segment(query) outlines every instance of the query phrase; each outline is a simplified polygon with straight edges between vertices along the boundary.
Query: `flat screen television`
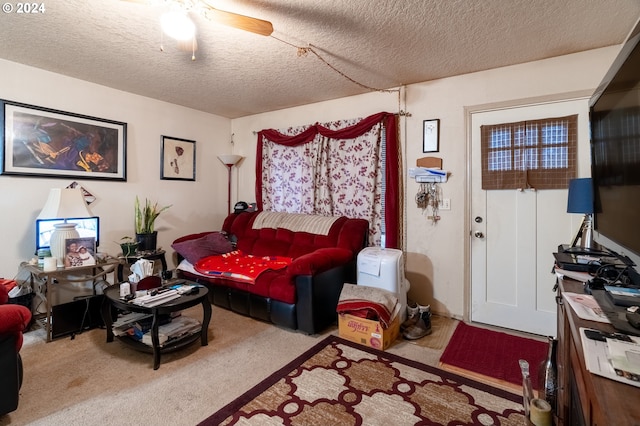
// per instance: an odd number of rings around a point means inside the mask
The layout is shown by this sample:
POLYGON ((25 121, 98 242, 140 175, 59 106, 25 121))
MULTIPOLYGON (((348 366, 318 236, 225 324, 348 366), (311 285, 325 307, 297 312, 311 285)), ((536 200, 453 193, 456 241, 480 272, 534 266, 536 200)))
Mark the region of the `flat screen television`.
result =
MULTIPOLYGON (((640 24, 638 22, 627 38, 613 64, 590 100, 591 170, 594 188, 594 237, 595 241, 610 250, 627 257, 636 265, 640 264, 640 24)), ((635 285, 640 285, 634 278, 635 285)))
MULTIPOLYGON (((100 223, 98 215, 93 217, 77 218, 67 219, 67 223, 76 223, 76 228, 81 238, 95 237, 96 247, 99 245, 100 223)), ((64 219, 36 219, 36 250, 50 247, 50 242, 51 234, 54 232, 56 224, 64 223, 64 219)))

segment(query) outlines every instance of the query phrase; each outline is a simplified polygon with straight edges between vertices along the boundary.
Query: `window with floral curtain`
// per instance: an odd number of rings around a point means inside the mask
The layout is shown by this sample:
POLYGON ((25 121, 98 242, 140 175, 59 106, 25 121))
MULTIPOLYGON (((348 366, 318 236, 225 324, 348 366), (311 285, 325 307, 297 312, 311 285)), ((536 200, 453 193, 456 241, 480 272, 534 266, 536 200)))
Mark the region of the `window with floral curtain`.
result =
POLYGON ((570 116, 501 124, 481 126, 482 185, 482 189, 522 189, 526 188, 545 189, 567 189, 569 180, 575 177, 577 161, 577 115, 570 116))
POLYGON ((267 211, 280 211, 367 219, 370 224, 369 244, 381 246, 384 228, 384 246, 391 248, 401 248, 401 218, 400 211, 402 203, 401 157, 398 140, 397 115, 384 112, 361 119, 335 121, 330 123, 309 125, 281 130, 268 129, 258 133, 256 171, 256 198, 259 209, 267 211))

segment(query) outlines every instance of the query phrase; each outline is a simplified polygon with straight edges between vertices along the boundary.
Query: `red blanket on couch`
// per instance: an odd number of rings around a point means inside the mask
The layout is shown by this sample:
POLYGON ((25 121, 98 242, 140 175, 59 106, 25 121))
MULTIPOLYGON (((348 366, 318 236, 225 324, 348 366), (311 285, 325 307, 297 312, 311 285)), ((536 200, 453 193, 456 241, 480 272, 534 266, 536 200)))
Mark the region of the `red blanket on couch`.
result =
POLYGON ((238 250, 225 254, 206 257, 198 261, 194 266, 195 270, 203 274, 211 276, 217 276, 246 283, 254 284, 259 275, 265 271, 282 269, 291 264, 293 258, 278 256, 266 256, 262 257, 245 254, 238 250))

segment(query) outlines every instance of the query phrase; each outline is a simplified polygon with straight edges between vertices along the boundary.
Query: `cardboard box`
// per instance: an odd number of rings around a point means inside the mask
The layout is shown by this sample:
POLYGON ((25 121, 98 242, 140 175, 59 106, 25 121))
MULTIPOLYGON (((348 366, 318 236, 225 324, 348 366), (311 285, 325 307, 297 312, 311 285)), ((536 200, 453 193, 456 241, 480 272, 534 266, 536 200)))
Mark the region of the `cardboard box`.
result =
POLYGON ((382 325, 379 321, 370 320, 347 314, 338 314, 339 336, 347 340, 381 350, 385 350, 398 338, 399 332, 399 322, 400 316, 396 315, 389 328, 383 330, 382 325))

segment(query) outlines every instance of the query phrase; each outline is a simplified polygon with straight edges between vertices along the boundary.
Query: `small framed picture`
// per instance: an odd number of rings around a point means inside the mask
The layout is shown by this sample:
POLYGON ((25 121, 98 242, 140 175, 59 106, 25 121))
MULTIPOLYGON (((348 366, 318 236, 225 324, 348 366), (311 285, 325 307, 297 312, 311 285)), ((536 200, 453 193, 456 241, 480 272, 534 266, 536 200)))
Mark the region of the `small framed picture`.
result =
POLYGON ((162 136, 161 165, 161 174, 160 178, 163 180, 178 180, 195 181, 196 164, 195 161, 195 141, 166 136, 162 136))
POLYGON ((96 248, 96 242, 95 237, 81 237, 79 238, 71 238, 65 240, 65 251, 64 264, 65 268, 72 267, 87 266, 96 264, 95 254, 96 248))
POLYGON ((431 119, 429 120, 423 120, 423 153, 434 152, 439 152, 439 119, 431 119))

